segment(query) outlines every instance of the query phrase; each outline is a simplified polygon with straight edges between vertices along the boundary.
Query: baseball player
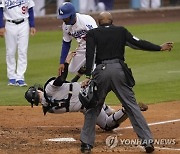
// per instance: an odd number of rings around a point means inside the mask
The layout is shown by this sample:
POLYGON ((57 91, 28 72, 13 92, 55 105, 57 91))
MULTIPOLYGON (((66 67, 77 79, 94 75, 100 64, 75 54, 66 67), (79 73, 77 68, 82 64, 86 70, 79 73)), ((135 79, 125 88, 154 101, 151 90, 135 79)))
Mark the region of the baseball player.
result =
POLYGON ((97 27, 97 25, 95 21, 91 16, 77 13, 76 14, 74 6, 69 2, 65 2, 67 3, 63 3, 63 5, 59 7, 58 14, 58 18, 63 20, 63 26, 62 24, 63 33, 63 37, 61 53, 59 71, 59 76, 64 70, 64 64, 70 48, 72 39, 75 38, 78 43, 78 47, 76 49, 76 54, 73 58, 69 66, 69 71, 73 73, 76 73, 81 67, 85 65, 85 61, 86 41, 86 35, 89 30, 97 27))
POLYGON ((33 0, 0 0, 0 34, 2 37, 5 36, 6 50, 7 75, 7 76, 9 80, 8 85, 28 86, 26 85, 24 78, 24 74, 26 70, 27 66, 27 53, 29 37, 29 28, 30 30, 31 35, 34 35, 36 31, 34 21, 34 15, 33 8, 34 4, 33 0), (16 63, 16 49, 18 50, 18 54, 17 65, 16 63), (5 21, 5 25, 4 27, 3 16, 4 16, 5 21))
POLYGON ((140 1, 141 5, 141 8, 146 9, 153 8, 151 9, 156 9, 160 7, 161 5, 161 0, 142 0, 140 1))
MULTIPOLYGON (((65 65, 64 71, 61 75, 56 78, 54 77, 50 79, 45 83, 44 88, 38 85, 32 86, 25 92, 25 97, 27 101, 31 103, 31 106, 36 105, 37 107, 40 102, 42 105, 44 114, 48 113, 47 112, 56 114, 60 114, 68 112, 78 112, 80 111, 84 113, 86 112, 86 108, 82 104, 79 99, 79 93, 82 89, 81 87, 81 83, 77 82, 78 79, 71 79, 75 82, 70 82, 66 81, 66 79, 68 72, 68 68, 69 62, 66 62, 71 59, 69 59, 68 57, 67 59, 64 65, 65 65)), ((124 109, 119 110, 116 112, 111 108, 105 104, 104 104, 99 115, 97 119, 97 125, 104 130, 109 131, 113 129, 118 127, 122 122, 126 120, 128 116, 127 115, 124 109)), ((141 111, 145 111, 148 109, 146 105, 140 103, 140 107, 141 111)))
MULTIPOLYGON (((81 84, 77 82, 69 83, 71 82, 66 82, 65 80, 67 73, 67 69, 68 65, 69 64, 65 63, 65 70, 62 74, 62 75, 56 78, 52 78, 45 83, 44 89, 37 85, 30 87, 25 93, 25 97, 27 101, 31 103, 32 107, 34 105, 33 104, 37 106, 40 102, 42 105, 44 114, 48 113, 47 112, 56 114, 60 114, 68 112, 79 112, 85 113, 86 111, 85 107, 82 105, 78 97, 79 93, 81 89, 81 84)), ((106 110, 110 108, 108 106, 104 104, 104 105, 98 117, 97 124, 98 126, 104 130, 109 131, 119 126, 120 124, 121 123, 127 119, 127 116, 123 109, 120 110, 110 115, 110 114, 106 113, 106 110)))

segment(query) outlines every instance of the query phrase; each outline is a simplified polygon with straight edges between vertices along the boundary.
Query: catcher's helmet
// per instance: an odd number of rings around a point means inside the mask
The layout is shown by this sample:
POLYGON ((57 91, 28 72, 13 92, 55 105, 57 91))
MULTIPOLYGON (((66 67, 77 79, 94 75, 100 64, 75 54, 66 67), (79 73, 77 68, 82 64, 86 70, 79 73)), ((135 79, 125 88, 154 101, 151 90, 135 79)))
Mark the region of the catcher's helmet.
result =
POLYGON ((88 86, 84 88, 81 89, 79 95, 79 99, 83 106, 87 109, 92 108, 96 106, 98 100, 97 91, 97 85, 95 81, 93 80, 91 80, 88 86))
POLYGON ((27 91, 25 93, 25 97, 28 102, 31 103, 31 106, 32 108, 34 103, 37 107, 38 105, 38 104, 40 101, 40 97, 37 90, 39 90, 43 91, 42 87, 38 86, 40 87, 34 86, 30 86, 32 87, 29 87, 27 91))
POLYGON ((73 3, 67 2, 64 3, 59 7, 58 12, 58 18, 61 19, 65 19, 70 17, 70 21, 69 21, 68 25, 71 25, 74 20, 76 16, 76 14, 75 7, 71 4, 73 3))

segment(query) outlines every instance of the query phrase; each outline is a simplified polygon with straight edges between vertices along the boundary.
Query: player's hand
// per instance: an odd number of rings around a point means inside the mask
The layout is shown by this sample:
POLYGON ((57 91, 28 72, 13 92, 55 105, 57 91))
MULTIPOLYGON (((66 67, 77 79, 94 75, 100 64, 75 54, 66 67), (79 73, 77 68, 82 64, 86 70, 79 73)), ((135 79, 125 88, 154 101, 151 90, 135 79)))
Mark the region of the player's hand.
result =
POLYGON ((173 42, 167 42, 161 45, 161 51, 171 51, 171 50, 173 47, 173 42))
POLYGON ((36 33, 36 29, 33 27, 31 27, 30 29, 30 33, 33 37, 36 33))
POLYGON ((0 28, 0 37, 4 37, 5 32, 5 28, 3 27, 4 28, 0 28))
POLYGON ((58 71, 58 75, 61 76, 61 73, 64 72, 64 64, 60 64, 59 67, 58 71))
POLYGON ((91 79, 87 78, 81 83, 81 87, 87 87, 89 82, 91 79))
POLYGON ((66 63, 70 64, 68 63, 70 63, 72 58, 76 55, 76 52, 74 51, 70 51, 72 52, 69 52, 66 59, 66 63))

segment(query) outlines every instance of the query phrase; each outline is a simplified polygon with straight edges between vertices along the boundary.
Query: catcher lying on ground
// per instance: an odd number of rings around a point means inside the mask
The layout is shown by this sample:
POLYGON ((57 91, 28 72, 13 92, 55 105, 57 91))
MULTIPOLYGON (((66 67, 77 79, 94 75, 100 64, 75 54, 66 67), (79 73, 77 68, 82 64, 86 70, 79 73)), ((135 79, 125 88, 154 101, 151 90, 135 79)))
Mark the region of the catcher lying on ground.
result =
MULTIPOLYGON (((94 85, 90 84, 87 88, 81 88, 81 84, 75 80, 78 80, 77 75, 73 80, 71 80, 75 82, 70 82, 66 81, 66 79, 68 72, 68 63, 65 63, 65 67, 64 71, 61 75, 61 76, 50 78, 45 84, 43 89, 40 85, 36 85, 29 87, 27 91, 25 93, 25 97, 28 102, 31 103, 31 106, 36 105, 37 107, 39 103, 41 103, 44 114, 44 116, 47 112, 49 113, 60 114, 68 112, 79 112, 85 113, 87 108, 86 104, 82 104, 79 99, 79 95, 83 99, 90 99, 90 95, 95 93, 94 87, 91 87, 94 85), (91 94, 88 92, 92 92, 91 94)), ((119 127, 120 123, 121 123, 127 119, 128 117, 124 109, 119 110, 115 112, 116 111, 105 104, 104 104, 102 109, 98 117, 97 118, 97 125, 104 130, 109 131, 114 129, 115 128, 119 127)), ((140 104, 140 109, 143 111, 147 110, 147 106, 143 104, 140 104)))

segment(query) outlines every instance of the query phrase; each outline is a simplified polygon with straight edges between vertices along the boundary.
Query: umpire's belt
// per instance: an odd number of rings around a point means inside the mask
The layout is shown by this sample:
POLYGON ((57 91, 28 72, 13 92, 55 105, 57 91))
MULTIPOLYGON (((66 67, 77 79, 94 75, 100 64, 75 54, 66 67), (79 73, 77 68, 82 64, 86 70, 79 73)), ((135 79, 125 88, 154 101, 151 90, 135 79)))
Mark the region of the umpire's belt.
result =
POLYGON ((108 64, 119 63, 120 61, 120 59, 112 59, 110 60, 104 60, 97 63, 97 65, 100 64, 108 64))
POLYGON ((19 19, 15 20, 7 20, 7 21, 18 25, 19 24, 23 23, 25 20, 26 19, 19 19))

